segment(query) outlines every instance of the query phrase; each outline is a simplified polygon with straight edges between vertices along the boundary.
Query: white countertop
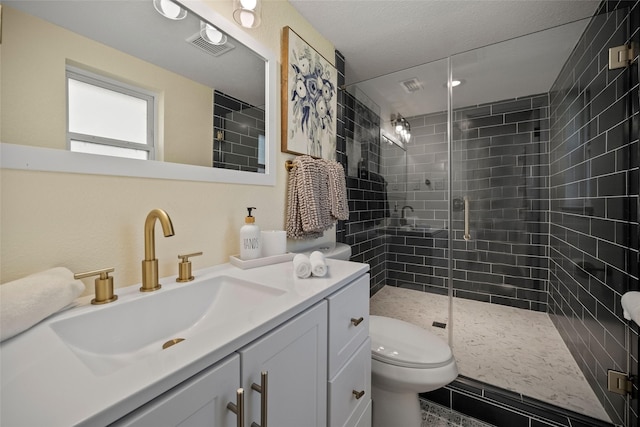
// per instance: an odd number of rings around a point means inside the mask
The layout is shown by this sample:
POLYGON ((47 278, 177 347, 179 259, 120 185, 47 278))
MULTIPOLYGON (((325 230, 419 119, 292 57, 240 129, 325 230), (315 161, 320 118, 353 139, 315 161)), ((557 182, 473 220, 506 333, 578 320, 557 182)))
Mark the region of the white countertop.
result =
POLYGON ((329 274, 322 278, 297 279, 293 272, 293 263, 289 262, 245 270, 226 264, 193 272, 196 279, 219 275, 234 277, 280 289, 286 293, 269 300, 263 305, 247 314, 240 322, 231 322, 224 327, 208 329, 167 350, 151 354, 107 374, 98 375, 87 367, 56 334, 51 327, 52 322, 73 317, 91 310, 108 310, 110 305, 145 297, 190 285, 175 282, 175 276, 161 279, 162 289, 147 295, 139 292, 139 285, 115 289, 119 301, 101 306, 89 305, 90 297, 82 298, 80 306, 54 315, 27 331, 0 344, 0 424, 4 427, 68 426, 79 425, 105 425, 111 423, 259 337, 281 323, 306 309, 367 272, 369 265, 328 259, 329 274))

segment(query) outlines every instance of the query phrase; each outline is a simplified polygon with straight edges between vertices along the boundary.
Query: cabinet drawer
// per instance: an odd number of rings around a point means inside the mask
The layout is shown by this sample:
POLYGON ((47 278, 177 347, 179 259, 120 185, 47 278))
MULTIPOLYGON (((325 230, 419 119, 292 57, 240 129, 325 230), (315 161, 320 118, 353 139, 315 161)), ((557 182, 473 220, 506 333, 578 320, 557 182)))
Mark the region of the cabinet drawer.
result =
POLYGON ((328 377, 332 378, 343 365, 369 335, 369 275, 365 275, 346 287, 327 298, 329 305, 329 352, 328 377), (362 322, 358 322, 362 317, 362 322))
POLYGON ((329 383, 329 392, 328 399, 329 401, 330 427, 344 427, 357 425, 358 420, 362 417, 371 399, 371 357, 370 340, 367 338, 353 356, 329 383), (358 393, 364 392, 360 398, 356 398, 354 391, 358 393))

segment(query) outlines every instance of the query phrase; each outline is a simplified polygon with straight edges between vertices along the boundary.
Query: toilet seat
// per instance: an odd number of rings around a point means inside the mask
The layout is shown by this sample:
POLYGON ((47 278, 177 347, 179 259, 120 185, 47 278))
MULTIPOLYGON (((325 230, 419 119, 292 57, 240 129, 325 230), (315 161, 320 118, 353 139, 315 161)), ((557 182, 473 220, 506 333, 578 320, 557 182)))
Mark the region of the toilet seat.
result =
POLYGON ((396 319, 371 315, 370 320, 370 330, 372 358, 381 362, 402 367, 422 369, 438 368, 455 362, 450 348, 445 341, 431 332, 412 324, 396 319))

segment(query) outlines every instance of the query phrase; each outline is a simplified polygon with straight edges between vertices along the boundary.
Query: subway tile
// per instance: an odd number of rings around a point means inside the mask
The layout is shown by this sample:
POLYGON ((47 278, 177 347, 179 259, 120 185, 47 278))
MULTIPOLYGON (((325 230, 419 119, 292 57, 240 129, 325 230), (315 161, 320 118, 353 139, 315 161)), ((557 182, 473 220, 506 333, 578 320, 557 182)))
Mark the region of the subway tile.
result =
POLYGON ((453 410, 460 412, 472 417, 492 424, 497 427, 529 427, 529 419, 525 416, 491 404, 477 398, 453 392, 452 397, 452 401, 451 406, 453 410))
POLYGON ((504 102, 500 102, 492 105, 492 114, 496 114, 515 111, 526 110, 530 110, 532 105, 532 101, 529 97, 524 99, 504 102))

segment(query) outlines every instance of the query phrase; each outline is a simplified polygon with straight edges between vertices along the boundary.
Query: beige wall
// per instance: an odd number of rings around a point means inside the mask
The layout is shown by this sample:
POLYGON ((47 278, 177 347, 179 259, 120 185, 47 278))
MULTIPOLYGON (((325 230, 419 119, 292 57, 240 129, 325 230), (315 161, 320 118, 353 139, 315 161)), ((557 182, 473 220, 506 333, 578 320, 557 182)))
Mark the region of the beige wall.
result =
MULTIPOLYGON (((229 255, 238 253, 239 229, 243 224, 246 206, 256 206, 257 222, 262 229, 282 229, 284 225, 286 182, 285 160, 291 156, 277 152, 277 183, 274 187, 190 182, 12 170, 2 170, 0 176, 0 282, 5 282, 55 266, 64 266, 76 272, 108 267, 116 267, 114 275, 117 288, 141 282, 140 263, 143 257, 143 226, 146 215, 153 208, 164 208, 173 220, 176 235, 165 239, 157 229, 156 246, 160 276, 177 274, 177 254, 203 250, 204 256, 192 259, 195 269, 227 262, 229 255)), ((284 0, 267 0, 263 5, 263 25, 257 29, 245 30, 279 55, 281 28, 290 26, 333 63, 333 46, 321 36, 284 0)), ((218 0, 210 4, 225 17, 231 19, 231 0, 218 0)), ((85 279, 88 294, 93 293, 93 279, 85 279)), ((275 142, 279 146, 280 131, 275 142)), ((276 127, 280 128, 279 113, 276 127)))

